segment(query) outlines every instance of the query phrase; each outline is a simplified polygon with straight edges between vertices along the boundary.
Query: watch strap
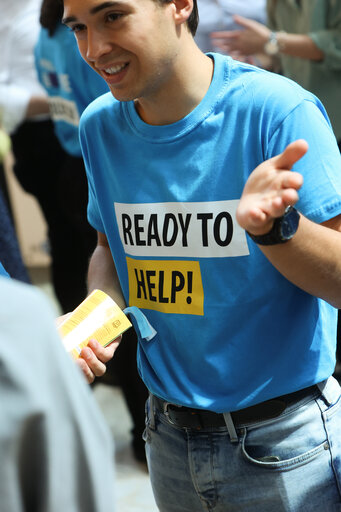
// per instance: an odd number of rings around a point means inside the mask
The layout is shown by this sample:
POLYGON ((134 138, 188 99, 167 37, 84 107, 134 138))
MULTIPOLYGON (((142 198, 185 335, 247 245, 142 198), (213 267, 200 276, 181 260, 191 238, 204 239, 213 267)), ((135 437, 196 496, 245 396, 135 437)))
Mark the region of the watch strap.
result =
POLYGON ((277 55, 282 51, 283 51, 285 47, 283 43, 279 40, 278 36, 279 34, 283 34, 286 32, 281 30, 282 31, 276 32, 270 32, 269 37, 267 41, 264 45, 264 52, 268 55, 273 57, 277 55))
POLYGON ((287 242, 292 239, 297 230, 299 222, 300 214, 293 206, 288 206, 283 216, 275 219, 273 225, 271 229, 268 233, 261 235, 253 235, 247 231, 247 233, 253 241, 259 245, 273 245, 282 244, 287 242), (282 230, 282 226, 288 217, 289 216, 294 217, 294 221, 292 224, 290 233, 283 237, 282 230))

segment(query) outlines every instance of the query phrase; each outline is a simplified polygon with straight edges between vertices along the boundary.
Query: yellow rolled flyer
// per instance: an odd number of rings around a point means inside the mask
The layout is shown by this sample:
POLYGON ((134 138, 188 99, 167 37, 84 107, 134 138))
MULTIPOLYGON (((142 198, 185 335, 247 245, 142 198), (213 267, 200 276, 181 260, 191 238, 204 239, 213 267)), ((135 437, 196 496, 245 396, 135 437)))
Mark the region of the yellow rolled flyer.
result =
POLYGON ((79 357, 82 348, 86 347, 91 339, 95 339, 104 347, 109 344, 132 326, 128 318, 112 298, 104 292, 100 290, 94 290, 71 314, 71 315, 58 326, 58 330, 63 342, 65 348, 72 356, 75 360, 79 357))

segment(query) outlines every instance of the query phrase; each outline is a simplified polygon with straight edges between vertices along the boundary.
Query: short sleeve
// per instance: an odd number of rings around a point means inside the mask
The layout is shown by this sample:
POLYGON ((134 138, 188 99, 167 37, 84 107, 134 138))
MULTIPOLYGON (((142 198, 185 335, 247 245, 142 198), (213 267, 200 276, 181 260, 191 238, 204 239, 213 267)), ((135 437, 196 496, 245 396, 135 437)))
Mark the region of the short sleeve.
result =
POLYGON ((88 143, 84 119, 85 116, 83 115, 80 120, 79 130, 80 142, 88 183, 88 200, 87 215, 89 223, 98 231, 104 233, 104 229, 98 205, 97 196, 95 189, 94 182, 93 169, 90 160, 88 148, 88 143))
POLYGON ((295 164, 293 170, 303 174, 304 183, 299 193, 300 197, 297 207, 302 213, 313 221, 319 223, 323 222, 341 213, 341 157, 334 134, 331 129, 329 121, 322 106, 319 108, 313 101, 304 100, 289 113, 271 137, 267 150, 267 158, 280 154, 290 142, 301 138, 308 142, 309 149, 305 156, 295 164))

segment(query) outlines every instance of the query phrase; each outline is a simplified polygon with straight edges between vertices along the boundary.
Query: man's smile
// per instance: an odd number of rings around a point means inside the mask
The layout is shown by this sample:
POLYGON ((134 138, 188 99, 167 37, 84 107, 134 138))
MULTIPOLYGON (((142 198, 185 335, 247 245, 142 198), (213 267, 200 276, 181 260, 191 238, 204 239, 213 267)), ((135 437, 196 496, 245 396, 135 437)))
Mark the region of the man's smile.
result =
POLYGON ((120 64, 116 65, 106 68, 104 68, 104 72, 107 74, 111 75, 116 74, 123 70, 124 68, 128 66, 128 63, 123 63, 125 64, 120 64))
POLYGON ((127 72, 129 66, 129 62, 123 62, 125 63, 113 64, 109 65, 109 64, 105 67, 99 67, 101 68, 96 67, 96 69, 101 75, 108 84, 108 86, 118 84, 123 79, 127 72))

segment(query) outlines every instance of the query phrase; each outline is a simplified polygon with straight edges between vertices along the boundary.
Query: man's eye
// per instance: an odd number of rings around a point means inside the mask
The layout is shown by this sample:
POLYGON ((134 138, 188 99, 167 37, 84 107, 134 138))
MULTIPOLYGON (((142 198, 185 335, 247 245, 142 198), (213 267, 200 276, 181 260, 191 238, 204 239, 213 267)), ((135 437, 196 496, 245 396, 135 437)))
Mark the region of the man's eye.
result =
POLYGON ((82 31, 85 30, 85 25, 77 24, 70 27, 70 28, 72 32, 77 33, 82 31))
POLYGON ((119 13, 111 13, 107 15, 107 19, 109 22, 113 22, 121 18, 122 16, 123 18, 123 14, 119 13))

